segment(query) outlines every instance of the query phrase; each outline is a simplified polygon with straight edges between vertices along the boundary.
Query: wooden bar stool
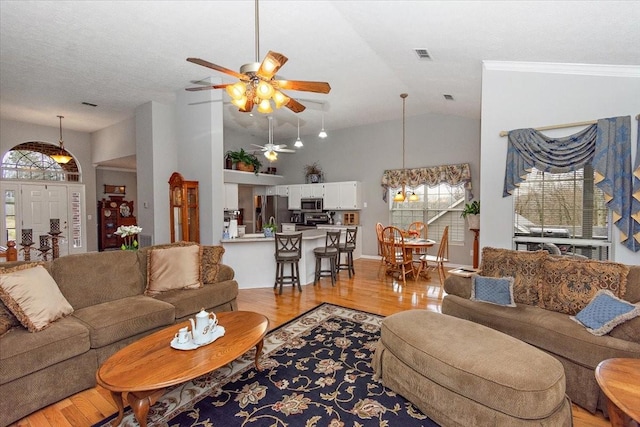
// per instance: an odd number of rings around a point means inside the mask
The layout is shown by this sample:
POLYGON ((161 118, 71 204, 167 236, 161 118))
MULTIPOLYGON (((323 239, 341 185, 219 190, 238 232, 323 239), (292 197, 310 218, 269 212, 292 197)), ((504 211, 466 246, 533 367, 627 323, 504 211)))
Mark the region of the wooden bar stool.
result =
POLYGON ((300 292, 302 291, 301 287, 299 269, 299 262, 301 258, 302 248, 302 233, 275 233, 275 245, 276 275, 274 289, 280 284, 279 294, 282 294, 283 284, 288 284, 297 285, 300 292), (286 264, 290 264, 290 275, 285 275, 284 268, 286 264))
POLYGON ((338 253, 338 248, 340 237, 340 231, 328 231, 325 238, 325 247, 314 248, 315 262, 315 266, 314 287, 320 278, 330 276, 332 282, 332 286, 335 286, 336 274, 336 261, 338 253), (330 266, 328 270, 322 270, 322 259, 329 259, 330 266))
POLYGON ((339 275, 340 270, 347 270, 350 278, 355 274, 353 259, 353 252, 356 247, 356 242, 357 228, 348 228, 346 231, 346 239, 344 243, 340 243, 338 247, 337 264, 336 270, 339 275), (345 263, 342 262, 341 257, 343 254, 346 256, 345 263))

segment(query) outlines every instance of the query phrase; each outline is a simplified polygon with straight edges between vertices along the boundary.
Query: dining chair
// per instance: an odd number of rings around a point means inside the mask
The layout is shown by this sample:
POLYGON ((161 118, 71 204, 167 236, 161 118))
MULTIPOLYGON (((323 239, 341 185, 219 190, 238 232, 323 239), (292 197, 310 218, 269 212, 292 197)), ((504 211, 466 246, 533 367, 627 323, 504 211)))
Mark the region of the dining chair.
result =
MULTIPOLYGON (((407 231, 408 238, 415 238, 428 239, 428 225, 423 222, 418 221, 410 224, 407 231)), ((427 254, 428 249, 426 247, 414 249, 413 254, 413 262, 416 264, 421 264, 420 257, 427 254)))
POLYGON ((283 284, 288 284, 297 285, 300 292, 302 291, 300 282, 299 263, 302 253, 302 232, 298 233, 275 233, 274 237, 275 243, 276 276, 274 286, 274 290, 279 284, 279 294, 282 294, 283 284), (290 274, 285 276, 284 269, 286 264, 290 264, 290 274))
POLYGON ((412 250, 406 248, 404 241, 403 230, 393 226, 388 226, 383 229, 382 235, 384 256, 387 268, 387 274, 398 274, 406 286, 406 276, 410 274, 414 276, 414 280, 418 280, 413 267, 413 263, 412 250))
POLYGON ((424 255, 420 257, 421 263, 422 261, 421 269, 433 268, 438 271, 439 279, 440 283, 439 298, 442 297, 444 282, 446 277, 443 263, 448 262, 448 232, 449 226, 446 226, 443 231, 437 255, 424 255), (429 262, 434 263, 433 267, 429 267, 429 262))
POLYGON ((348 270, 349 279, 350 278, 355 274, 355 270, 353 260, 353 253, 356 247, 356 239, 358 228, 346 228, 346 237, 344 243, 339 243, 338 249, 336 269, 337 275, 342 270, 348 270), (346 258, 344 264, 341 260, 343 253, 346 258))
POLYGON ((324 247, 318 247, 313 250, 315 258, 315 264, 314 287, 321 277, 331 276, 332 286, 335 286, 336 276, 336 263, 341 232, 339 231, 327 231, 325 239, 325 243, 324 247), (329 269, 325 270, 322 269, 322 262, 324 259, 328 259, 330 264, 329 269))
POLYGON ((379 222, 376 225, 376 232, 378 243, 378 254, 381 258, 381 264, 384 264, 385 260, 384 258, 383 247, 382 232, 384 228, 383 224, 379 222))

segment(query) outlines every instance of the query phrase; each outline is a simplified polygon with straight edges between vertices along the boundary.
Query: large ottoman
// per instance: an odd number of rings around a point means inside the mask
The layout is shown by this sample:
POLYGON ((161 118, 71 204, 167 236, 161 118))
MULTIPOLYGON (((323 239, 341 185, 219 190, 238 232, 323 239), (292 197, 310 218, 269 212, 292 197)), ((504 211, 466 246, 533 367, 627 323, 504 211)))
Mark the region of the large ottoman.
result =
POLYGON ((384 319, 381 326, 381 335, 373 360, 374 373, 388 388, 405 397, 438 424, 447 426, 572 426, 571 404, 565 393, 565 375, 561 363, 551 356, 517 339, 479 324, 443 314, 421 310, 409 310, 392 315, 384 319))

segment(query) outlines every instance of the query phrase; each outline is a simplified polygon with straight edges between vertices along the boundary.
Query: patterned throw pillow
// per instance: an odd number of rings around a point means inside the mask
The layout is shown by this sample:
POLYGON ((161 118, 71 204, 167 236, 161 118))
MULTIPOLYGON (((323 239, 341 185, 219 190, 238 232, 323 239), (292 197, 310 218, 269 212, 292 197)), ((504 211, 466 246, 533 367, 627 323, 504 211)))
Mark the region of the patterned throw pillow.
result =
POLYGON ((514 302, 536 306, 538 303, 538 289, 540 276, 543 263, 547 256, 547 251, 534 251, 536 252, 510 250, 484 247, 482 253, 481 275, 489 277, 514 277, 514 302))
POLYGON ((220 264, 224 251, 224 247, 220 246, 203 246, 201 265, 202 271, 202 279, 203 283, 213 283, 217 282, 217 279, 220 268, 219 264, 220 264))
POLYGON ((154 248, 150 250, 147 255, 147 283, 145 294, 151 296, 174 289, 193 289, 202 287, 200 259, 201 259, 201 245, 176 246, 165 248, 154 248))
POLYGON ((0 303, 0 337, 5 334, 14 327, 21 325, 18 320, 3 303, 0 303))
POLYGON ((599 290, 592 301, 574 317, 573 315, 570 318, 586 327, 587 331, 595 335, 600 336, 607 334, 616 326, 640 315, 640 306, 632 304, 628 302, 615 297, 609 290, 599 290))
POLYGON ((0 299, 21 323, 25 327, 31 332, 37 332, 44 329, 56 320, 72 313, 73 309, 61 292, 56 283, 47 270, 41 265, 32 266, 27 264, 4 270, 0 275, 0 299))
POLYGON ((497 278, 474 275, 472 279, 471 295, 470 300, 479 301, 505 306, 516 307, 514 300, 513 288, 514 284, 514 278, 512 277, 497 278))
POLYGON ((580 260, 569 258, 548 257, 543 264, 539 300, 539 306, 548 310, 574 315, 586 307, 589 302, 594 299, 598 291, 602 289, 609 290, 615 297, 623 298, 626 290, 627 276, 629 269, 626 265, 612 262, 591 260, 580 260))

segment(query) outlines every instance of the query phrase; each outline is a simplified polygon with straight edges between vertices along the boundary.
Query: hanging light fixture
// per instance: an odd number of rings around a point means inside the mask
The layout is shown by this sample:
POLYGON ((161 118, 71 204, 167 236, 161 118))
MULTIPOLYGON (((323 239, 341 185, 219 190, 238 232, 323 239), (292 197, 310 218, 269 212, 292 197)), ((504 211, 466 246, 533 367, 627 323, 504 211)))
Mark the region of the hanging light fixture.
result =
POLYGON ((303 143, 300 138, 300 132, 299 121, 299 117, 297 120, 297 124, 298 134, 297 138, 294 144, 295 147, 299 148, 303 147, 303 143))
POLYGON ((322 127, 320 132, 318 136, 319 138, 324 139, 328 136, 324 128, 324 106, 323 104, 322 119, 322 127))
POLYGON ((70 162, 73 157, 69 156, 64 148, 64 143, 62 133, 62 120, 63 116, 58 115, 60 126, 60 133, 59 146, 60 150, 58 154, 51 155, 50 157, 59 164, 66 164, 70 162))
MULTIPOLYGON (((405 164, 405 105, 408 94, 404 93, 400 95, 403 101, 403 106, 402 137, 402 168, 404 174, 405 164)), ((394 202, 404 202, 406 198, 405 187, 405 180, 403 177, 402 187, 401 191, 396 194, 393 199, 394 202)))

